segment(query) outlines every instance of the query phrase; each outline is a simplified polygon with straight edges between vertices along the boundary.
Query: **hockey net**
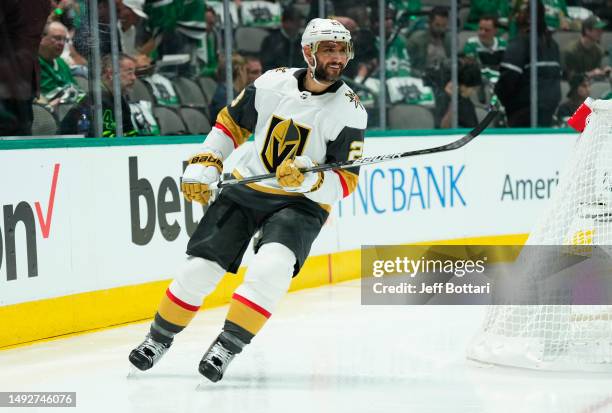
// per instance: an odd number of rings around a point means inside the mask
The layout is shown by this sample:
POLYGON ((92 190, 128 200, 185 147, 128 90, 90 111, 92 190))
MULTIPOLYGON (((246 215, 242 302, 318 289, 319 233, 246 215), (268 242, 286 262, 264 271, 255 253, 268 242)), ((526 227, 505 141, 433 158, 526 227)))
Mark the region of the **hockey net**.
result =
MULTIPOLYGON (((467 355, 469 359, 486 363, 525 368, 561 371, 612 371, 612 306, 594 305, 545 304, 541 305, 491 305, 487 309, 483 326, 468 348, 467 355)), ((592 111, 587 126, 575 145, 568 164, 564 169, 548 210, 528 239, 526 246, 569 246, 587 251, 594 246, 601 246, 609 255, 612 242, 612 101, 597 100, 592 105, 592 111)), ((558 292, 540 288, 537 294, 554 294, 558 292)), ((544 303, 572 302, 547 298, 544 303)), ((538 277, 537 272, 531 272, 532 277, 538 277)), ((607 273, 612 278, 612 267, 607 273)))

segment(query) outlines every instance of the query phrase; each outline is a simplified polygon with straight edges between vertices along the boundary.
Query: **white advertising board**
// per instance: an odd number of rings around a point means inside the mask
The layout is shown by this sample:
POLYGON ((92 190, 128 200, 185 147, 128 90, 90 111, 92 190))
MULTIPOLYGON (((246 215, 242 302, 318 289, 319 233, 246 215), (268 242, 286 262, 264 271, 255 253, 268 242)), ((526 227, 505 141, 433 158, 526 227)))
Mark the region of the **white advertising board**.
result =
MULTIPOLYGON (((203 213, 202 209, 185 202, 179 191, 182 161, 198 149, 196 144, 0 150, 0 171, 2 178, 0 197, 0 306, 170 278, 181 264, 188 239, 203 213)), ((554 186, 554 180, 575 139, 573 135, 484 135, 461 150, 363 167, 358 190, 335 207, 329 220, 312 249, 312 256, 359 248, 363 245, 401 243, 528 232, 554 186)), ((365 155, 399 152, 444 144, 456 136, 367 139, 365 155)))
MULTIPOLYGON (((378 164, 361 168, 359 188, 335 208, 338 219, 340 250, 356 249, 365 244, 392 244, 523 233, 528 233, 556 186, 558 175, 578 135, 560 134, 556 135, 484 135, 458 150, 378 164)), ((443 145, 454 140, 459 136, 429 137, 407 139, 387 138, 371 139, 366 146, 367 155, 401 152, 443 145)))

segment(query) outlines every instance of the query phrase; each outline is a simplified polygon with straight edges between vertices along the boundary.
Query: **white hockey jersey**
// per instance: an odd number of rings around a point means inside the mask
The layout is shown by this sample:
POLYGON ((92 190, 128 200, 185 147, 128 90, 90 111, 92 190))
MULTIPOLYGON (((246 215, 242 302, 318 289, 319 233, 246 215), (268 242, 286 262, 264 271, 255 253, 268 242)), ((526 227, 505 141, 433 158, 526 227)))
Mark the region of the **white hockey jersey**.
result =
MULTIPOLYGON (((231 104, 219 113, 214 127, 204 143, 204 150, 215 152, 224 159, 253 133, 255 142, 241 159, 233 173, 235 177, 245 177, 275 172, 283 160, 300 155, 307 156, 319 164, 355 159, 361 156, 365 129, 367 125, 367 114, 355 93, 342 81, 336 82, 321 94, 310 93, 303 88, 306 69, 278 68, 267 72, 242 91, 231 104)), ((273 180, 247 185, 252 189, 269 194, 285 196, 304 196, 320 204, 325 208, 351 193, 357 185, 359 168, 348 170, 331 170, 324 173, 322 184, 315 190, 305 194, 287 193, 273 180)))

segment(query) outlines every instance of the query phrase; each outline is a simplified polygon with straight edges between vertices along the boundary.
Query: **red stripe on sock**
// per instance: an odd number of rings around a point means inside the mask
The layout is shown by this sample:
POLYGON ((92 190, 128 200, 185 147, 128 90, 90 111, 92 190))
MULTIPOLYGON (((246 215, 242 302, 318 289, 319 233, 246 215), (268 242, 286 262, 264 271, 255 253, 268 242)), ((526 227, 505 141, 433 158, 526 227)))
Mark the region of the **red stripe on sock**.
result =
POLYGON ((231 139, 235 148, 239 147, 236 140, 228 129, 222 124, 220 122, 216 122, 215 125, 215 127, 219 129, 231 139))
POLYGON ((181 300, 172 294, 172 292, 167 288, 166 293, 167 297, 174 303, 186 310, 195 312, 199 310, 200 306, 197 306, 191 305, 181 300))
POLYGON ((271 315, 271 313, 266 310, 255 303, 251 301, 246 298, 234 293, 232 297, 232 299, 234 299, 240 302, 259 313, 268 319, 271 315))
POLYGON ((339 177, 343 192, 343 198, 348 196, 349 194, 349 189, 347 184, 342 174, 339 172, 335 170, 333 170, 338 176, 339 177))

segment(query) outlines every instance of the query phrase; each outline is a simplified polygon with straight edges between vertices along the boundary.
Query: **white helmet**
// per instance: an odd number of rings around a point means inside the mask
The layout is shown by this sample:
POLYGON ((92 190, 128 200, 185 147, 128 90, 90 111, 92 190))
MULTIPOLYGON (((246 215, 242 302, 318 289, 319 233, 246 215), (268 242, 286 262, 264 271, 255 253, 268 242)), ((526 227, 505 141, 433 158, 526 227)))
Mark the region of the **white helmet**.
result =
POLYGON ((301 43, 302 47, 307 45, 311 47, 312 53, 316 53, 319 43, 322 41, 345 42, 347 45, 347 52, 349 60, 353 58, 354 56, 353 46, 350 33, 339 21, 332 19, 315 18, 308 23, 303 33, 301 43))

